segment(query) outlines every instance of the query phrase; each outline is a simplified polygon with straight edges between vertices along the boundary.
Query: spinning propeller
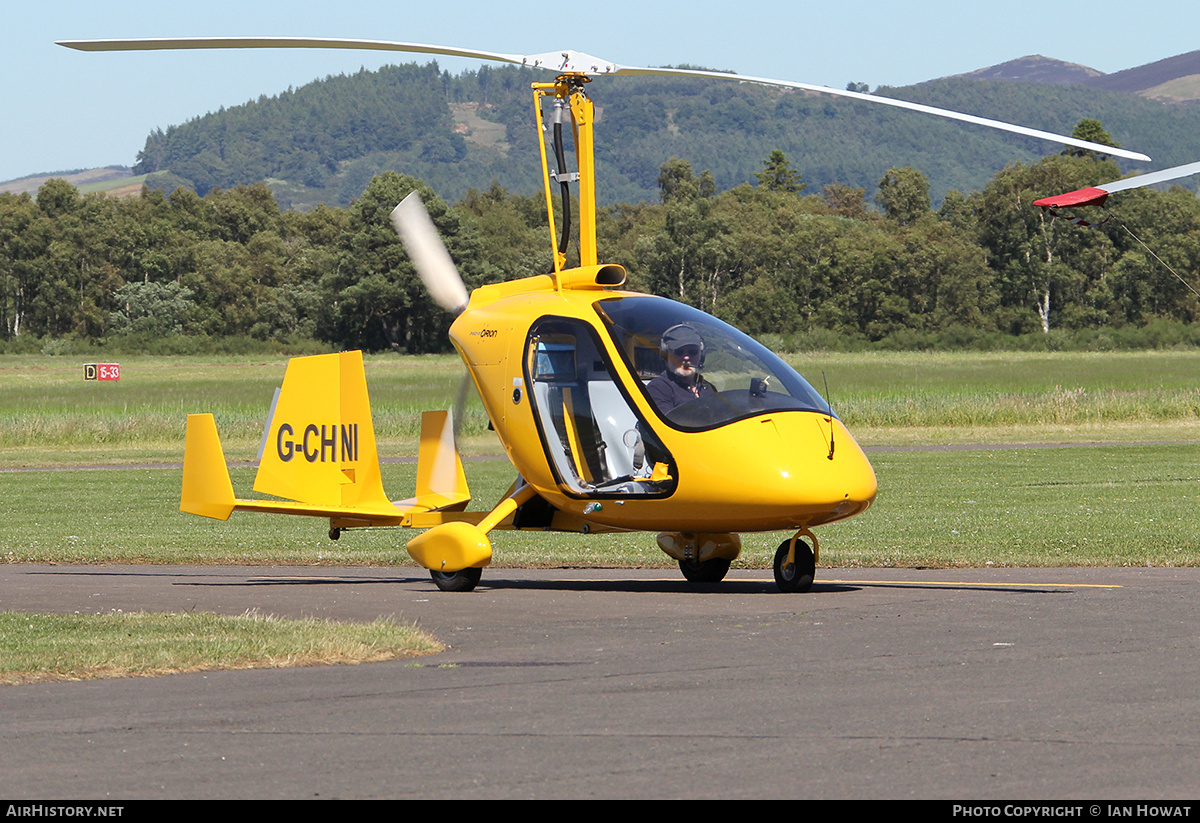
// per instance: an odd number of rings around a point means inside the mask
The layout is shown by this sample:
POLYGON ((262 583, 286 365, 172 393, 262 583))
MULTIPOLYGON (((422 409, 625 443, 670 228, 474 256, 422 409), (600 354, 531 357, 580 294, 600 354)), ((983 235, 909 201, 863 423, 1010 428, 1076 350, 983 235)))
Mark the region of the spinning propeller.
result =
POLYGON ((423 283, 433 299, 440 307, 457 315, 466 307, 469 297, 466 287, 417 192, 413 191, 400 202, 391 213, 391 221, 402 241, 423 283))
MULTIPOLYGON (((391 221, 430 296, 442 308, 456 315, 461 314, 469 300, 467 289, 448 251, 417 192, 413 191, 402 200, 391 213, 391 221)), ((465 417, 465 408, 472 380, 468 370, 460 382, 451 414, 452 428, 455 441, 458 440, 465 417)))

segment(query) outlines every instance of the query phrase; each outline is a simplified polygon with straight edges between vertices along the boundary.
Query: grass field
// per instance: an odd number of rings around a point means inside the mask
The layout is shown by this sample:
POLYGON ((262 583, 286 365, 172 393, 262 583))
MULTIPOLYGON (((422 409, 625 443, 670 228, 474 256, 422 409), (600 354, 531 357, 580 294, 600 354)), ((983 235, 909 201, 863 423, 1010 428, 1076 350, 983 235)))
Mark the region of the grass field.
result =
MULTIPOLYGON (((893 566, 1200 565, 1200 443, 1195 444, 871 452, 881 491, 875 505, 863 516, 819 529, 823 566, 893 566)), ((178 513, 179 469, 128 469, 0 473, 6 492, 0 506, 0 557, 9 562, 98 562, 410 565, 403 546, 412 533, 393 529, 348 532, 336 543, 326 537, 327 524, 315 519, 236 513, 228 523, 178 513)), ((492 534, 496 566, 635 566, 672 565, 649 534, 588 535, 496 532, 492 534)), ((495 502, 513 477, 510 466, 500 459, 467 464, 477 509, 495 502)), ((766 567, 783 534, 745 534, 741 566, 766 567)), ((416 466, 392 463, 385 465, 384 484, 395 498, 411 493, 416 466)), ((241 467, 233 471, 235 488, 248 493, 254 470, 241 467)))
MULTIPOLYGON (((1141 442, 1200 439, 1200 350, 1126 353, 876 353, 796 355, 787 359, 822 390, 827 381, 831 404, 863 445, 970 442, 1043 442, 1115 439, 1141 442)), ((167 462, 180 460, 186 414, 198 411, 214 412, 230 460, 254 459, 274 388, 282 381, 286 358, 123 357, 121 382, 83 381, 82 361, 71 358, 12 355, 0 358, 0 467, 167 462)), ((381 456, 414 456, 421 410, 451 407, 463 372, 460 361, 452 355, 412 357, 376 354, 365 362, 381 456)), ((464 455, 501 453, 476 400, 468 405, 462 427, 464 455)))
MULTIPOLYGON (((1200 488, 1200 351, 1096 354, 824 354, 791 358, 817 386, 827 377, 834 407, 869 452, 880 482, 880 499, 863 517, 821 529, 822 565, 895 566, 1133 564, 1200 564, 1200 525, 1192 515, 1200 488), (992 448, 949 450, 951 444, 984 444, 992 448), (1042 448, 1009 448, 1016 444, 1042 444, 1042 448)), ((126 358, 120 383, 84 382, 81 364, 59 358, 13 356, 0 360, 0 468, 77 467, 70 471, 6 471, 0 474, 0 556, 10 562, 407 563, 405 531, 350 532, 335 544, 320 521, 239 513, 227 524, 178 513, 179 469, 159 467, 180 461, 185 414, 213 410, 230 460, 253 460, 273 390, 282 378, 285 361, 262 358, 126 358), (78 466, 137 465, 124 471, 78 470, 78 466)), ((367 374, 383 456, 413 456, 420 410, 450 406, 462 372, 455 357, 368 357, 367 374)), ((590 536, 496 533, 496 564, 574 566, 671 564, 647 534, 590 536)), ((466 465, 477 508, 491 507, 512 479, 512 469, 503 460, 479 460, 466 465)), ((498 455, 498 445, 477 407, 467 419, 464 454, 498 455)), ((386 463, 385 486, 395 499, 411 494, 415 467, 410 463, 386 463)), ((746 535, 743 564, 766 565, 781 535, 746 535)), ((235 489, 248 494, 253 470, 234 468, 235 489)))
POLYGON ((174 614, 117 612, 100 615, 58 614, 44 616, 0 611, 0 684, 69 679, 73 680, 123 676, 143 676, 218 669, 264 668, 370 662, 439 652, 444 646, 413 627, 384 619, 365 624, 339 623, 314 619, 287 620, 251 612, 233 617, 201 612, 183 612, 174 614))

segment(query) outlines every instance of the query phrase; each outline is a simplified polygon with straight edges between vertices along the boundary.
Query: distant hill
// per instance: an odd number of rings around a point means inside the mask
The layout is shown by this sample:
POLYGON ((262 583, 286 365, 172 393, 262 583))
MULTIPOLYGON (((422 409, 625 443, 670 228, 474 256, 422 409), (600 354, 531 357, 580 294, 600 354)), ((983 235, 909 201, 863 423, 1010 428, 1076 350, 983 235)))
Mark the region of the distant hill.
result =
POLYGON ((1104 76, 1102 72, 1086 66, 1045 57, 1041 55, 1030 55, 958 76, 971 79, 1001 82, 1042 83, 1059 85, 1074 84, 1085 84, 1092 79, 1104 76))
POLYGON ((1060 85, 1075 84, 1101 90, 1134 94, 1171 103, 1200 101, 1200 49, 1107 75, 1093 68, 1036 55, 1027 56, 958 76, 967 78, 1002 82, 1041 83, 1060 85))
MULTIPOLYGON (((133 174, 132 191, 140 181, 166 191, 183 184, 201 192, 265 180, 285 208, 309 209, 321 202, 343 206, 359 195, 375 175, 390 168, 422 179, 451 202, 494 181, 513 192, 531 194, 541 189, 540 164, 529 94, 530 81, 545 78, 523 67, 484 68, 454 76, 432 64, 411 63, 320 80, 280 94, 210 113, 149 135, 134 170, 97 170, 99 175, 133 174)), ((651 76, 627 78, 597 77, 588 90, 597 105, 598 198, 601 204, 658 200, 657 179, 661 165, 675 156, 689 161, 696 172, 710 171, 719 190, 753 182, 773 149, 783 150, 811 194, 832 182, 866 190, 868 201, 888 168, 911 165, 927 174, 936 203, 950 190, 976 191, 1009 162, 1030 162, 1060 149, 1051 144, 883 107, 814 94, 706 79, 651 76)), ((1068 134, 1082 118, 1097 118, 1121 145, 1151 154, 1159 168, 1200 158, 1200 106, 1174 104, 1200 100, 1200 50, 1109 75, 1088 67, 1034 54, 974 72, 901 88, 877 87, 877 93, 1068 134)), ((50 175, 85 183, 85 173, 40 175, 0 186, 2 190, 33 191, 50 175)))
MULTIPOLYGON (((495 182, 516 193, 540 190, 539 158, 529 97, 532 70, 508 67, 452 75, 414 63, 317 81, 279 95, 221 110, 150 135, 134 170, 164 189, 187 184, 200 192, 266 179, 284 206, 306 210, 320 202, 344 205, 359 194, 375 174, 389 168, 421 178, 450 201, 495 182)), ((597 77, 588 89, 598 108, 597 141, 598 195, 601 204, 658 200, 658 169, 672 156, 689 160, 696 172, 710 171, 719 190, 754 182, 771 151, 783 150, 812 193, 833 182, 865 189, 870 199, 881 177, 893 166, 914 166, 929 176, 935 202, 951 189, 977 190, 1010 161, 1030 161, 1059 150, 1053 145, 929 117, 819 95, 709 79, 652 76, 632 78, 597 77)), ((1185 162, 1200 155, 1200 110, 1168 106, 1138 96, 1089 88, 1078 83, 1016 82, 1016 77, 1094 77, 1091 69, 1033 57, 994 73, 1014 79, 945 78, 911 87, 875 89, 876 94, 889 95, 1069 134, 1081 118, 1099 118, 1117 141, 1165 161, 1185 162)))
POLYGON ((131 185, 135 187, 136 191, 141 191, 142 179, 132 182, 133 172, 128 167, 118 166, 57 172, 33 175, 6 182, 0 184, 0 192, 36 194, 42 184, 51 179, 63 179, 82 191, 112 190, 131 185))
POLYGON ((1184 102, 1200 100, 1200 50, 1099 77, 1089 82, 1092 87, 1115 91, 1136 93, 1144 96, 1171 102, 1184 102))

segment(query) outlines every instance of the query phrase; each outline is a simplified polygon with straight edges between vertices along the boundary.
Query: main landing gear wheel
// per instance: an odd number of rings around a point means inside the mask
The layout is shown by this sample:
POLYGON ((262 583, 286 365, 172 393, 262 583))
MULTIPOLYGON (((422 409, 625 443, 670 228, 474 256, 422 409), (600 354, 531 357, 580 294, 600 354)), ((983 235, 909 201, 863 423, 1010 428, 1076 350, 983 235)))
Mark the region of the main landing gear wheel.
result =
POLYGON ((718 557, 706 561, 682 560, 678 561, 681 572, 688 581, 694 583, 716 583, 722 581, 730 567, 731 560, 718 557))
POLYGON ((775 553, 774 564, 774 579, 781 592, 806 592, 810 590, 815 578, 815 560, 813 552, 805 540, 797 538, 795 549, 795 563, 788 564, 787 559, 790 540, 784 540, 775 553))
POLYGON ((434 570, 430 571, 432 579, 441 591, 456 592, 468 592, 473 590, 481 579, 482 567, 469 567, 459 571, 450 573, 434 570))

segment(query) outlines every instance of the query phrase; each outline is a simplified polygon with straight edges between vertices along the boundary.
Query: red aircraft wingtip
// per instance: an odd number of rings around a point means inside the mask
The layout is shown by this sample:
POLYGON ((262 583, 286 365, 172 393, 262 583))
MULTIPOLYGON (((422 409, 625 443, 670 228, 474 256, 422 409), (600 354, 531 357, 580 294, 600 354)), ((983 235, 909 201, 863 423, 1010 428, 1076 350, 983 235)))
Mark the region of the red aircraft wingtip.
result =
POLYGON ((1033 205, 1043 208, 1060 208, 1096 205, 1102 205, 1109 194, 1105 189, 1096 187, 1090 187, 1055 196, 1044 198, 1034 201, 1033 205))

